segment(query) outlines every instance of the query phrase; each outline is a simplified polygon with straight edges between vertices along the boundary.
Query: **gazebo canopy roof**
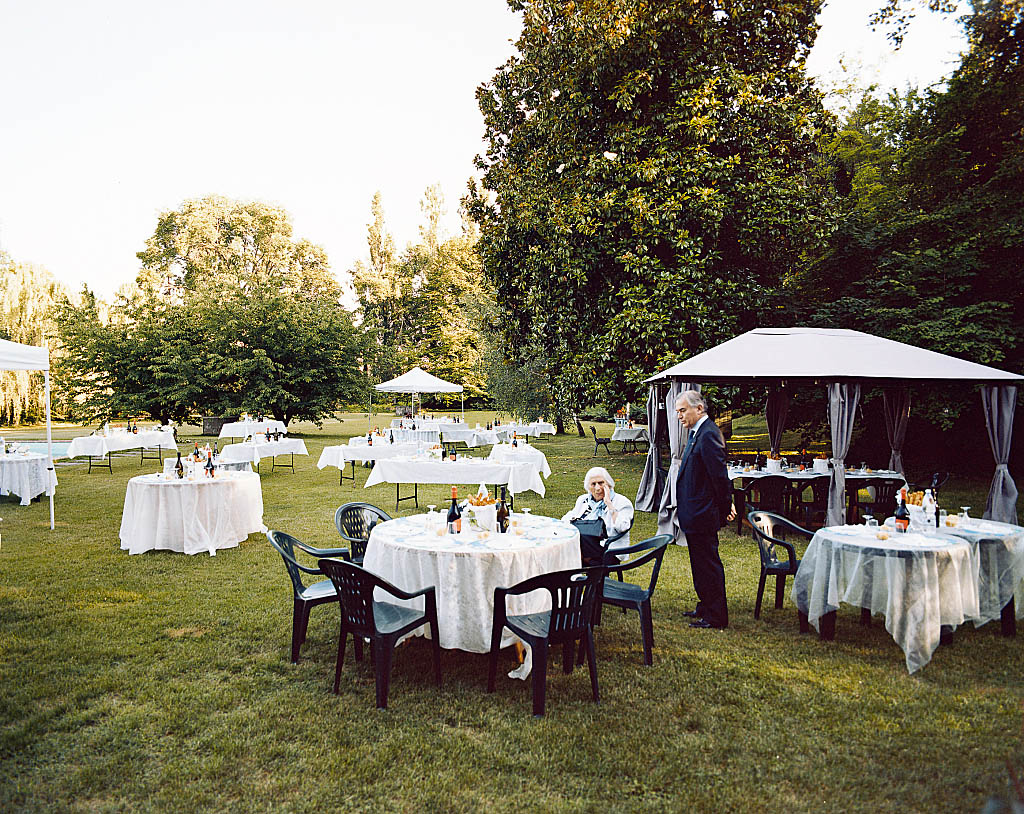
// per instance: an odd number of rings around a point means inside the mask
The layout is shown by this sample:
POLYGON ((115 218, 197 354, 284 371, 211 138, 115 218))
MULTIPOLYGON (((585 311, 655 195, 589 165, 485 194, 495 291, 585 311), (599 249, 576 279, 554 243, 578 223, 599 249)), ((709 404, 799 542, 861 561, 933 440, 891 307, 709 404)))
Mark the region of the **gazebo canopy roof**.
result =
POLYGON ((48 349, 41 347, 33 346, 0 339, 0 370, 38 370, 45 371, 49 369, 48 349))
POLYGON ((463 386, 445 381, 428 373, 418 366, 394 379, 375 385, 376 391, 404 393, 459 393, 463 391, 463 386))
POLYGON ((745 333, 650 377, 647 382, 674 379, 697 383, 735 384, 784 381, 795 383, 842 381, 869 381, 879 384, 915 381, 969 381, 999 384, 1013 384, 1024 381, 1023 376, 854 330, 814 328, 760 328, 745 333))

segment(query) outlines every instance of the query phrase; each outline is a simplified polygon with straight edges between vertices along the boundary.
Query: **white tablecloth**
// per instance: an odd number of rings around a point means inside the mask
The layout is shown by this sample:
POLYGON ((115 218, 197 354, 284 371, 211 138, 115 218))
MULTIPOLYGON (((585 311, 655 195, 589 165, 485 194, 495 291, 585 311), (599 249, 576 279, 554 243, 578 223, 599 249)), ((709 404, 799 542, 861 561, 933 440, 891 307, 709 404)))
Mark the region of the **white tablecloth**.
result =
POLYGON ((480 446, 497 444, 499 441, 498 434, 493 431, 482 428, 470 428, 465 424, 447 425, 441 429, 442 439, 448 443, 464 442, 469 447, 474 448, 480 446))
POLYGON ((414 456, 419 447, 415 444, 388 444, 375 441, 372 446, 364 445, 337 445, 325 447, 318 462, 318 468, 322 469, 328 466, 334 466, 342 470, 348 461, 374 461, 401 456, 414 456))
MULTIPOLYGON (((427 528, 427 514, 399 518, 376 525, 371 532, 364 562, 366 568, 409 592, 436 585, 440 647, 480 653, 490 652, 494 587, 510 587, 535 575, 581 567, 579 534, 572 525, 553 518, 515 515, 525 519, 524 535, 492 534, 481 540, 474 534, 438 536, 427 528)), ((522 596, 509 598, 509 611, 514 614, 541 612, 550 608, 548 592, 533 592, 522 596)), ((516 638, 506 629, 501 640, 504 648, 516 638)), ((422 598, 405 603, 422 610, 422 598)), ((425 627, 420 629, 419 636, 428 634, 425 627)))
POLYGON ((293 454, 308 455, 303 439, 291 438, 283 438, 278 441, 270 441, 260 440, 257 435, 257 439, 253 442, 226 445, 220 453, 220 459, 225 463, 237 463, 246 462, 254 464, 258 464, 261 458, 272 458, 280 455, 293 454))
MULTIPOLYGON (((944 526, 940 531, 946 535, 952 535, 969 542, 976 551, 979 565, 978 593, 979 597, 979 615, 974 621, 976 627, 1000 619, 1002 608, 1014 598, 1017 618, 1024 618, 1024 527, 994 521, 971 518, 964 524, 954 517, 955 526, 944 526)), ((924 525, 924 516, 919 507, 911 506, 911 529, 924 525)), ((932 520, 930 533, 934 533, 934 518, 928 518, 932 520)), ((891 519, 885 522, 891 525, 891 519)))
MULTIPOLYGON (((772 475, 781 475, 791 480, 807 480, 830 473, 817 472, 812 469, 799 470, 798 468, 792 467, 776 472, 770 472, 765 469, 755 469, 748 467, 739 467, 729 466, 728 475, 730 479, 755 479, 772 475)), ((898 478, 902 480, 903 476, 899 472, 883 470, 874 470, 870 472, 848 469, 845 473, 846 479, 889 479, 898 478)))
POLYGON ((795 576, 792 595, 797 606, 816 629, 823 615, 837 610, 842 602, 885 615, 886 629, 904 652, 907 668, 912 673, 926 665, 940 642, 940 630, 943 625, 956 626, 979 616, 978 583, 978 561, 968 542, 949 535, 910 533, 897 535, 892 531, 888 540, 877 539, 878 530, 859 526, 824 527, 813 535, 795 576))
POLYGON ((262 421, 248 420, 249 421, 229 422, 224 424, 219 434, 219 438, 232 437, 245 438, 250 435, 260 433, 264 434, 268 432, 285 434, 287 430, 286 425, 278 420, 266 420, 262 421))
POLYGON ((393 434, 396 443, 409 443, 416 442, 432 444, 440 444, 440 431, 436 428, 421 428, 417 423, 417 429, 413 430, 409 429, 395 429, 388 432, 393 434))
POLYGON ((0 454, 0 494, 4 495, 13 494, 19 497, 21 505, 27 506, 33 498, 44 494, 48 496, 54 494, 57 483, 55 472, 47 471, 47 456, 36 453, 14 453, 7 455, 0 454))
POLYGON ((547 422, 533 422, 527 425, 512 422, 504 425, 499 425, 499 429, 521 436, 538 437, 543 434, 549 434, 554 435, 556 432, 555 426, 547 422))
POLYGON ((529 490, 544 496, 545 488, 537 462, 505 463, 477 458, 462 459, 456 462, 397 457, 378 461, 366 482, 365 488, 382 483, 407 484, 507 484, 510 492, 516 494, 529 490))
POLYGON ((116 432, 108 436, 94 435, 78 437, 72 440, 68 448, 67 457, 72 458, 84 456, 102 457, 112 452, 143 448, 150 449, 178 450, 172 430, 152 430, 136 433, 116 432))
POLYGON ((632 442, 639 441, 649 442, 649 436, 646 428, 642 428, 616 427, 611 438, 612 441, 632 442))
POLYGON ((496 444, 491 450, 488 459, 503 463, 511 463, 530 462, 537 466, 540 473, 546 478, 550 477, 551 471, 545 455, 539 448, 520 442, 515 448, 509 443, 496 444))
POLYGON ((235 547, 252 533, 267 531, 262 521, 263 505, 259 474, 250 472, 223 472, 212 478, 200 477, 193 480, 166 479, 161 475, 145 475, 132 478, 128 483, 120 532, 121 548, 132 554, 153 550, 167 550, 192 554, 208 552, 213 556, 218 549, 235 547))

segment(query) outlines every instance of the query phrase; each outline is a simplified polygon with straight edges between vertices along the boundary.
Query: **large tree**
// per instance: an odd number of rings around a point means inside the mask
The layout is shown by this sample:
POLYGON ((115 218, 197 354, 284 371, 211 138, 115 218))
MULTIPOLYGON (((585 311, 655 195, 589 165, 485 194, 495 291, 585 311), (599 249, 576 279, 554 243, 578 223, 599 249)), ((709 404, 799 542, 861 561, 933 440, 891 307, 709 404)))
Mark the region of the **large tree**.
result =
POLYGON ((501 319, 511 347, 539 347, 548 359, 552 390, 573 397, 572 409, 590 397, 616 403, 638 398, 645 375, 756 325, 772 291, 800 265, 805 248, 816 245, 827 227, 828 201, 819 166, 819 144, 831 121, 802 66, 815 35, 819 2, 737 2, 612 0, 566 3, 553 0, 509 0, 525 17, 517 52, 477 94, 486 125, 487 153, 478 159, 483 183, 471 187, 466 205, 482 229, 481 255, 497 288, 501 319))
MULTIPOLYGON (((369 339, 367 366, 371 381, 383 381, 418 365, 444 379, 463 384, 466 398, 478 398, 486 394, 481 362, 486 351, 487 328, 494 317, 494 289, 484 275, 477 247, 478 236, 472 223, 465 223, 459 235, 449 237, 443 233, 444 199, 439 186, 428 187, 421 204, 423 215, 419 241, 397 254, 385 225, 379 192, 371 203, 372 220, 368 227, 369 262, 358 261, 351 271, 363 324, 369 339)), ((436 396, 443 403, 453 400, 448 396, 436 396)))
POLYGON ((98 312, 94 298, 86 295, 81 306, 66 302, 59 322, 80 398, 94 417, 143 414, 184 421, 200 413, 233 413, 241 410, 271 414, 286 422, 295 419, 319 421, 343 402, 359 396, 358 358, 362 355, 361 337, 340 301, 341 289, 331 274, 324 249, 308 241, 293 239, 290 219, 284 210, 262 204, 212 197, 185 202, 178 210, 161 214, 155 232, 139 255, 143 265, 135 286, 124 289, 105 320, 98 312))

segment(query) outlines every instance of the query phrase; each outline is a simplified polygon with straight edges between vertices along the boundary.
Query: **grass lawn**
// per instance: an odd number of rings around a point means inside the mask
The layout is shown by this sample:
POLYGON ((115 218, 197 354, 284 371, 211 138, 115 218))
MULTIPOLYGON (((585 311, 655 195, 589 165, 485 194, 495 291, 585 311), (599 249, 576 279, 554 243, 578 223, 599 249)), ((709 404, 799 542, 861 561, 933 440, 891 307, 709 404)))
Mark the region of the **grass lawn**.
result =
MULTIPOLYGON (((685 549, 670 547, 654 602, 655 665, 643 667, 637 616, 607 612, 596 636, 602 703, 593 704, 585 669, 564 677, 557 657, 549 674, 547 717, 531 718, 530 683, 507 679, 514 657, 504 652, 496 694, 486 695, 486 655, 443 651, 443 688, 432 685, 428 643, 413 639, 396 651, 388 710, 376 711, 370 665, 347 662, 339 696, 330 694, 338 629, 337 607, 314 607, 300 665, 290 665, 291 590, 280 558, 261 534, 212 558, 160 552, 131 556, 119 549, 118 533, 127 479, 157 467, 136 454, 114 458, 114 474, 72 466, 58 469, 57 529, 50 533, 46 499, 21 508, 12 497, 0 501, 0 810, 77 811, 532 811, 754 811, 777 812, 980 811, 987 797, 1006 791, 1006 760, 1023 763, 1024 637, 1003 639, 997 625, 964 626, 918 675, 908 675, 901 652, 881 622, 861 628, 858 609, 841 608, 834 643, 800 634, 793 601, 752 619, 759 561, 751 538, 721 534, 732 627, 723 631, 691 630, 682 614, 696 603, 685 549)), ((366 416, 346 415, 343 422, 292 427, 310 449, 295 469, 262 474, 265 523, 315 545, 335 545, 334 511, 343 501, 366 500, 394 513, 395 486, 362 487, 369 470, 358 466, 356 483, 339 486, 337 469, 316 470, 321 449, 365 430, 366 416)), ((542 514, 561 515, 574 503, 595 446, 589 434, 541 440, 552 470, 545 499, 526 492, 517 503, 542 514)), ((624 495, 635 497, 645 457, 618 453, 598 455, 624 495)), ((983 507, 988 479, 953 478, 945 489, 945 505, 983 507)), ((420 487, 420 509, 404 503, 401 515, 445 502, 446 486, 420 487)), ((632 536, 638 540, 655 533, 655 516, 639 512, 632 536)), ((81 430, 60 426, 57 437, 72 437, 81 430)))

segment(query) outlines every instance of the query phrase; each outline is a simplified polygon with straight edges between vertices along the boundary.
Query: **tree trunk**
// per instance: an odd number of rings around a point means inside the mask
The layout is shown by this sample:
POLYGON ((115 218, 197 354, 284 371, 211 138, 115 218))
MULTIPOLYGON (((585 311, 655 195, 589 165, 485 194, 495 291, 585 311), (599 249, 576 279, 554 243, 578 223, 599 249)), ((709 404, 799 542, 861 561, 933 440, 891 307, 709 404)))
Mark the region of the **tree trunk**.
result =
POLYGON ((583 426, 580 420, 578 415, 574 414, 573 417, 578 433, 579 437, 586 438, 586 434, 583 426))

